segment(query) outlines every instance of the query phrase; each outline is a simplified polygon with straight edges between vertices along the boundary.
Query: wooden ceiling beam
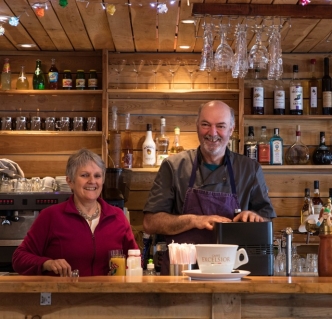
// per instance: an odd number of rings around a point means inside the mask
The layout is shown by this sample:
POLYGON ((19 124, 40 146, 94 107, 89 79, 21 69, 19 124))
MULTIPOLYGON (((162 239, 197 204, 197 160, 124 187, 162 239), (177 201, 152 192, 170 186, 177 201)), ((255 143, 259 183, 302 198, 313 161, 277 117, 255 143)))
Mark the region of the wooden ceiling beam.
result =
POLYGON ((311 4, 303 6, 302 5, 280 4, 240 4, 204 3, 193 3, 192 16, 203 16, 207 15, 216 16, 249 16, 253 17, 266 16, 313 19, 332 19, 332 5, 315 5, 311 4))

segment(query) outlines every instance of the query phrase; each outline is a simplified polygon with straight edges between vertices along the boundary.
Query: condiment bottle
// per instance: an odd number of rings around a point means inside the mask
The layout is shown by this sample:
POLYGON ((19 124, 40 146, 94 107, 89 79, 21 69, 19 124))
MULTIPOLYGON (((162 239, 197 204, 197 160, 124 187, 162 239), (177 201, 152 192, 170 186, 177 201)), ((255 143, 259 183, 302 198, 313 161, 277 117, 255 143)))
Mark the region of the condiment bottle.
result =
POLYGON ((88 89, 91 90, 96 90, 98 86, 98 81, 97 74, 96 70, 92 69, 93 70, 90 70, 88 81, 88 89))
POLYGON ((141 266, 141 257, 140 250, 138 249, 131 249, 133 250, 128 250, 127 267, 126 272, 126 276, 142 276, 143 274, 143 270, 141 266))
POLYGON ((56 66, 55 65, 55 60, 53 57, 51 60, 51 66, 48 73, 49 89, 52 90, 57 90, 58 88, 58 70, 56 66))
POLYGON ((71 90, 72 88, 72 77, 71 70, 64 70, 63 78, 62 83, 62 88, 65 90, 71 90))
POLYGON ((79 90, 84 90, 85 88, 85 75, 84 70, 77 70, 76 81, 76 89, 79 90))
POLYGON ((147 267, 147 271, 146 269, 145 275, 150 276, 155 276, 156 274, 155 267, 154 269, 154 264, 152 259, 149 259, 148 262, 147 267))

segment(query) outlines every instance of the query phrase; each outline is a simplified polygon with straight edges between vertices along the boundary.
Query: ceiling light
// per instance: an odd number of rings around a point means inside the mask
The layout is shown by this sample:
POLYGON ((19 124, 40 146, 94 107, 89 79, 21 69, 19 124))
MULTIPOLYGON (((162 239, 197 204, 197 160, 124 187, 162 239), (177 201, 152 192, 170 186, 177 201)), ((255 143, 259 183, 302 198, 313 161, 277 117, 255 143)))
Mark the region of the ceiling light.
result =
POLYGON ((182 22, 180 23, 189 24, 195 24, 195 20, 193 19, 184 19, 180 21, 182 22))
POLYGON ((36 46, 36 44, 31 44, 25 43, 27 44, 24 43, 22 44, 17 44, 18 47, 27 48, 37 47, 36 46))
POLYGON ((181 49, 188 49, 191 47, 187 45, 182 45, 178 47, 181 49))
POLYGON ((10 16, 0 15, 0 22, 4 22, 8 21, 11 17, 10 16))

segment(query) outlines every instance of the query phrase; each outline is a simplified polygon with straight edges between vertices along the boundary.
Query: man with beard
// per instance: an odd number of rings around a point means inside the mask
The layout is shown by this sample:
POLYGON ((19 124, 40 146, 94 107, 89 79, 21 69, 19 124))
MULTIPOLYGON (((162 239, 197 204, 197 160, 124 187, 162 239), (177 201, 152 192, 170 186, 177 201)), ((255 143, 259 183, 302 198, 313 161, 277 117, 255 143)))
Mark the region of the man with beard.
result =
MULTIPOLYGON (((202 244, 213 243, 213 227, 215 222, 261 222, 277 217, 268 196, 268 191, 261 166, 258 162, 242 155, 229 151, 227 145, 235 127, 234 110, 222 101, 210 101, 200 107, 196 124, 200 145, 197 149, 185 151, 165 159, 160 167, 149 195, 148 201, 144 208, 144 216, 143 225, 145 233, 154 234, 163 234, 168 245, 173 240, 177 243, 185 243, 202 244), (242 211, 238 214, 234 214, 237 209, 242 211)), ((161 274, 168 275, 168 254, 165 254, 161 274)))

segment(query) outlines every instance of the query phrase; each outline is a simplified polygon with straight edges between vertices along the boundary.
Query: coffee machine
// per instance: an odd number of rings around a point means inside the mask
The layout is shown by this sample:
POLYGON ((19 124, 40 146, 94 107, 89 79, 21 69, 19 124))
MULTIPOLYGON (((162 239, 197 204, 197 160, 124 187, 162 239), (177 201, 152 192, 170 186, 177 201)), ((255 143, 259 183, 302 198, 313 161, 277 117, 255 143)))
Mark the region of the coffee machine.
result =
POLYGON ((103 187, 102 194, 102 198, 108 203, 114 206, 116 206, 124 210, 124 204, 128 199, 130 187, 131 177, 132 171, 128 169, 116 168, 107 168, 106 171, 105 181, 103 187))

